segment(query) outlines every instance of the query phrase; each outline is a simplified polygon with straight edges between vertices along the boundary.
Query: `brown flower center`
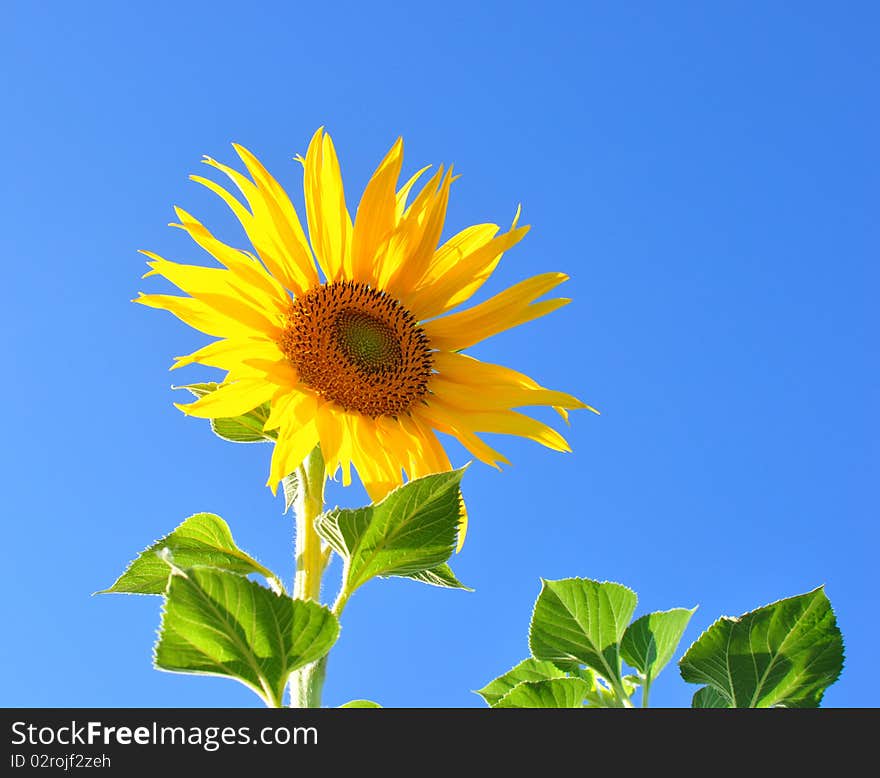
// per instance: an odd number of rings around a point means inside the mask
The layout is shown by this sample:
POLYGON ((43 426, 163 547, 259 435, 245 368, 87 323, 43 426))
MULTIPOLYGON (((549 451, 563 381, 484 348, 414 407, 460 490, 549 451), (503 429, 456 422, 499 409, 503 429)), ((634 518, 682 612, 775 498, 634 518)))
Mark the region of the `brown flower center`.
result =
POLYGON ((297 370, 301 380, 316 392, 350 410, 372 417, 402 414, 425 394, 432 371, 433 361, 427 338, 411 314, 396 299, 361 282, 342 281, 313 288, 292 302, 279 343, 283 352, 297 370))

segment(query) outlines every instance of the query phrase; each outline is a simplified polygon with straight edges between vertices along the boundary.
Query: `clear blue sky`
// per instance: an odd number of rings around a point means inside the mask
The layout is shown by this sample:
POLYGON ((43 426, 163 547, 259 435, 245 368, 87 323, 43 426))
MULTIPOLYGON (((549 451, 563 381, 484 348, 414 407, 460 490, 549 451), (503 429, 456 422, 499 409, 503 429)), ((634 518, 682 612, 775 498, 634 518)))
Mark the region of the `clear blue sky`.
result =
MULTIPOLYGON (((844 634, 847 659, 842 678, 825 696, 830 706, 874 706, 880 698, 877 664, 878 308, 878 25, 875 3, 442 3, 34 3, 8 3, 0 59, 4 161, 0 250, 7 268, 3 299, 2 464, 4 619, 2 704, 20 706, 251 706, 258 698, 233 681, 158 673, 149 664, 160 599, 89 595, 110 583, 134 554, 194 511, 212 510, 228 520, 239 543, 272 568, 291 574, 291 523, 263 485, 271 449, 224 443, 174 409, 171 383, 203 378, 167 373, 172 358, 206 341, 169 315, 131 305, 146 268, 139 247, 187 262, 200 256, 185 236, 167 227, 177 203, 232 238, 235 226, 212 195, 186 179, 205 153, 230 162, 232 140, 248 145, 301 200, 300 167, 291 159, 324 124, 337 142, 352 208, 370 172, 399 133, 406 139, 405 174, 429 163, 453 162, 464 177, 454 186, 446 233, 478 221, 508 222, 520 200, 533 232, 505 258, 488 292, 542 271, 567 271, 570 307, 485 343, 474 354, 516 368, 599 407, 604 415, 573 414, 570 456, 515 439, 495 439, 515 465, 500 473, 475 464, 463 482, 473 521, 467 543, 452 565, 476 593, 443 591, 406 581, 373 581, 352 599, 330 665, 326 704, 363 696, 391 706, 479 706, 474 690, 527 655, 526 629, 540 578, 581 576, 625 582, 640 594, 639 612, 699 604, 684 645, 722 614, 733 615, 825 583, 844 634)), ((670 665, 651 694, 655 705, 685 706, 693 691, 670 665)), ((332 488, 329 501, 351 506, 366 501, 361 488, 332 488)), ((451 445, 457 464, 469 457, 451 445)))

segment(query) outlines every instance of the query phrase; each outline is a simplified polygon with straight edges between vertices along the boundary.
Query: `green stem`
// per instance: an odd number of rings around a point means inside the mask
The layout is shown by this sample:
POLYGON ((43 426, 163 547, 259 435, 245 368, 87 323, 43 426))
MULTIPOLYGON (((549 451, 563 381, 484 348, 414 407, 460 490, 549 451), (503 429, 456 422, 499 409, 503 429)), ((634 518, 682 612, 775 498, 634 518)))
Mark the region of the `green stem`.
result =
MULTIPOLYGON (((609 681, 616 696, 622 707, 627 708, 633 708, 635 707, 625 690, 623 683, 617 680, 615 676, 612 676, 609 681)), ((617 675, 619 678, 620 672, 620 668, 618 663, 618 671, 617 675)))
POLYGON ((332 608, 332 611, 337 618, 339 618, 351 595, 351 593, 345 585, 345 571, 343 571, 343 585, 339 592, 336 600, 332 608))
POLYGON ((290 684, 291 708, 320 708, 322 690, 326 675, 327 656, 324 657, 294 672, 291 676, 290 684))
POLYGON ((642 707, 645 708, 649 707, 648 704, 651 681, 650 675, 646 675, 645 680, 642 687, 642 707))
MULTIPOLYGON (((320 449, 317 445, 297 470, 298 492, 295 504, 296 527, 295 542, 296 569, 293 593, 295 599, 320 601, 321 581, 325 566, 325 556, 314 523, 324 506, 325 465, 320 449)), ((321 694, 326 671, 326 657, 296 670, 291 676, 290 683, 291 708, 316 708, 321 706, 321 694)))

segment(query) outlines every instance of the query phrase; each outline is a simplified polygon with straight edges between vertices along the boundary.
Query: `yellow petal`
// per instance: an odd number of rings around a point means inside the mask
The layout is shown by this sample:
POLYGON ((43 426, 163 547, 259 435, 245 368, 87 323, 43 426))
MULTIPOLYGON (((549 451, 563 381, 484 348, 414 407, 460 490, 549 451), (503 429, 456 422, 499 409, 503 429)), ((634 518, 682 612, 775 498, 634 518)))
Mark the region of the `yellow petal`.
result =
POLYGON ((486 338, 544 315, 568 303, 568 299, 556 299, 533 304, 536 299, 569 278, 563 273, 545 273, 516 284, 474 307, 425 323, 424 329, 430 340, 432 348, 451 351, 467 348, 486 338))
POLYGON ((546 406, 568 408, 586 408, 585 404, 568 394, 547 389, 508 388, 484 386, 477 389, 471 385, 458 383, 444 378, 440 375, 435 375, 431 382, 432 390, 449 406, 465 412, 491 411, 530 406, 546 406))
POLYGON ((502 454, 492 448, 470 430, 461 427, 458 415, 455 411, 448 411, 436 406, 422 406, 414 415, 439 431, 454 437, 475 457, 486 464, 500 470, 500 463, 510 464, 509 460, 502 454))
POLYGON ((400 424, 412 437, 418 441, 417 453, 409 473, 410 478, 418 478, 432 473, 446 472, 452 469, 452 465, 445 451, 430 426, 422 422, 417 415, 410 414, 399 417, 400 424))
POLYGON ((314 448, 318 441, 318 435, 316 421, 312 419, 302 426, 292 425, 283 428, 279 433, 278 439, 274 447, 267 484, 274 495, 281 480, 296 469, 314 448))
POLYGON ((281 427, 302 426, 308 423, 310 419, 314 418, 317 407, 317 401, 314 394, 288 389, 277 393, 271 407, 270 414, 263 428, 268 430, 277 429, 281 427))
POLYGON ((190 404, 174 404, 185 414, 202 418, 222 418, 238 416, 255 408, 269 400, 275 388, 260 379, 250 379, 222 385, 216 390, 202 397, 190 404))
POLYGON ((438 188, 443 177, 443 167, 441 166, 425 185, 381 248, 379 253, 381 260, 375 270, 377 286, 394 294, 394 280, 400 273, 421 240, 433 202, 436 198, 438 188))
MULTIPOLYGON (((222 172, 229 177, 244 196, 250 207, 250 214, 244 209, 234 209, 255 248, 268 269, 283 284, 296 293, 313 285, 317 278, 310 255, 305 255, 295 236, 281 214, 279 206, 270 193, 263 190, 240 172, 209 157, 204 157, 204 163, 222 172)), ((204 185, 205 180, 198 177, 191 177, 204 185)), ((230 204, 231 195, 223 198, 230 204)), ((214 191, 220 194, 215 187, 214 191)))
POLYGON ((571 395, 547 390, 528 376, 506 367, 478 360, 464 354, 448 352, 435 352, 434 365, 439 377, 452 381, 464 387, 469 387, 472 394, 482 397, 486 405, 493 404, 506 407, 518 407, 530 405, 552 405, 563 418, 567 419, 566 409, 585 409, 597 414, 597 410, 571 395))
POLYGON ((450 265, 447 271, 438 277, 432 269, 427 280, 423 280, 415 291, 408 298, 410 309, 421 320, 432 318, 463 302, 475 293, 480 286, 488 279, 504 252, 520 241, 528 231, 529 227, 519 227, 495 237, 463 256, 457 263, 450 265))
MULTIPOLYGON (((443 179, 438 190, 427 199, 424 208, 416 218, 419 225, 408 232, 409 240, 405 248, 405 258, 397 264, 397 272, 388 281, 387 290, 405 303, 409 300, 410 294, 428 269, 441 235, 447 210, 450 187, 453 179, 451 167, 443 179)), ((413 221, 413 216, 408 216, 406 222, 413 221)), ((414 212, 418 203, 413 203, 414 212)))
POLYGON ((215 341, 186 356, 176 357, 172 369, 177 369, 190 364, 197 363, 212 367, 228 370, 248 359, 258 356, 267 359, 284 359, 275 341, 269 339, 247 338, 241 339, 226 339, 215 341))
POLYGON ((324 458, 326 471, 329 477, 333 478, 340 465, 340 452, 343 436, 343 428, 342 423, 334 409, 335 404, 326 402, 320 404, 317 410, 316 420, 320 439, 322 454, 324 458))
POLYGON ((156 258, 148 264, 155 273, 163 276, 185 292, 216 309, 219 313, 239 321, 255 330, 274 336, 280 333, 279 325, 285 309, 282 305, 269 300, 259 291, 224 269, 179 264, 165 260, 149 252, 141 252, 156 258))
POLYGON ((515 435, 533 440, 551 449, 566 452, 571 450, 564 438, 552 428, 533 418, 512 410, 502 410, 463 412, 448 404, 436 396, 432 396, 427 404, 429 408, 454 414, 457 426, 475 432, 495 433, 515 435))
POLYGON ((313 135, 305 159, 304 189, 309 233, 314 253, 327 281, 332 282, 344 277, 351 277, 351 242, 352 226, 345 202, 342 179, 339 164, 331 138, 320 129, 313 135))
POLYGON ((438 248, 427 271, 423 280, 424 283, 431 283, 442 277, 466 257, 492 240, 499 231, 498 225, 487 223, 470 226, 453 236, 438 248))
POLYGON ((201 300, 185 297, 161 294, 141 294, 133 301, 150 307, 169 311, 182 321, 206 334, 218 337, 230 338, 255 336, 262 333, 262 329, 255 329, 241 321, 220 313, 213 307, 201 300))
POLYGON ((407 210, 407 201, 409 193, 418 180, 431 166, 429 165, 422 168, 411 177, 397 193, 396 200, 396 222, 399 222, 407 210))
POLYGON ((359 414, 349 414, 353 432, 353 464, 372 501, 382 500, 392 488, 402 482, 400 465, 395 466, 394 459, 379 444, 376 423, 373 419, 359 414))
POLYGON ((280 251, 271 239, 265 232, 265 227, 235 197, 224 188, 212 180, 199 175, 190 175, 190 180, 203 185, 222 199, 234 213, 244 229, 251 243, 268 269, 286 287, 298 295, 305 288, 303 284, 295 278, 287 276, 282 267, 275 257, 280 251))
POLYGON ((469 525, 469 517, 466 505, 462 494, 460 494, 459 518, 458 535, 456 549, 456 553, 460 552, 464 544, 469 525))
POLYGON ((169 225, 184 230, 202 248, 216 259, 243 282, 263 292, 268 304, 280 306, 289 304, 290 299, 283 286, 256 260, 246 253, 225 244, 218 240, 196 219, 181 208, 176 207, 175 212, 182 223, 169 225))
POLYGON ((286 262, 292 264, 287 270, 302 279, 303 288, 309 288, 319 283, 315 265, 310 248, 296 210, 284 189, 249 150, 237 144, 232 144, 256 183, 277 232, 286 262))
POLYGON ((397 202, 396 187, 402 164, 403 143, 402 138, 398 138, 371 178, 366 187, 357 210, 354 227, 352 249, 352 279, 375 285, 374 261, 379 248, 395 227, 397 202))
MULTIPOLYGON (((423 472, 415 472, 412 477, 417 477, 435 472, 445 472, 451 470, 452 466, 444 449, 431 428, 430 424, 424 421, 416 415, 412 415, 410 419, 413 425, 418 431, 425 445, 424 447, 428 455, 426 459, 427 469, 423 472)), ((464 543, 468 527, 468 515, 463 496, 460 496, 459 519, 456 553, 460 551, 464 543)))

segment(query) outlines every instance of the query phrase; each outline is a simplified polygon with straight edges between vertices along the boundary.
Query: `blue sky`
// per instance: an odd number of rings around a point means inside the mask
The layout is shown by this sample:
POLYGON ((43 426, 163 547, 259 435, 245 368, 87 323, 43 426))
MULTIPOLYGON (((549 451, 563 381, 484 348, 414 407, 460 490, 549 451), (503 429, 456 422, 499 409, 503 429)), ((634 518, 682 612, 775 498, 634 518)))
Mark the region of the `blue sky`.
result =
MULTIPOLYGON (((10 626, 0 651, 5 674, 0 704, 11 706, 251 706, 259 700, 233 681, 158 673, 149 662, 161 601, 147 597, 89 597, 112 581, 132 556, 192 513, 207 510, 225 516, 241 546, 286 576, 291 573, 291 522, 263 485, 271 449, 224 443, 175 409, 170 385, 208 374, 169 375, 170 360, 206 340, 170 316, 130 304, 138 290, 151 291, 139 247, 187 262, 200 256, 183 234, 165 227, 178 203, 233 241, 236 227, 213 196, 187 180, 204 153, 230 163, 233 140, 251 148, 301 202, 300 168, 292 159, 320 124, 333 133, 352 208, 371 171, 398 135, 405 136, 405 175, 427 163, 454 162, 462 177, 453 188, 446 234, 478 221, 508 222, 520 201, 533 231, 503 261, 486 294, 539 272, 565 271, 571 306, 478 346, 474 355, 518 369, 597 406, 603 415, 573 414, 569 456, 514 438, 494 439, 514 464, 502 473, 475 464, 463 480, 472 520, 467 543, 452 565, 475 593, 449 592, 406 581, 373 581, 352 599, 330 665, 325 704, 366 696, 389 706, 480 706, 475 690, 527 655, 526 629, 540 578, 587 577, 620 581, 640 594, 639 612, 699 604, 681 649, 716 619, 825 584, 845 637, 847 666, 824 700, 829 706, 874 706, 880 694, 876 665, 878 295, 878 9, 873 3, 541 3, 382 4, 36 3, 12 2, 0 57, 5 152, 0 250, 8 266, 1 316, 6 381, 1 382, 4 618, 10 626)), ((688 706, 693 690, 670 665, 651 692, 655 706, 688 706)), ((332 486, 329 502, 354 506, 366 501, 362 489, 332 486)), ((450 444, 457 465, 469 458, 450 444)))

